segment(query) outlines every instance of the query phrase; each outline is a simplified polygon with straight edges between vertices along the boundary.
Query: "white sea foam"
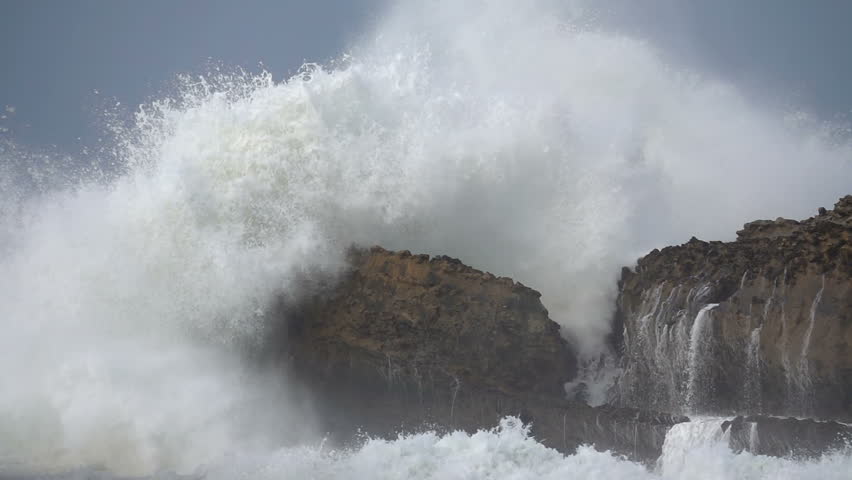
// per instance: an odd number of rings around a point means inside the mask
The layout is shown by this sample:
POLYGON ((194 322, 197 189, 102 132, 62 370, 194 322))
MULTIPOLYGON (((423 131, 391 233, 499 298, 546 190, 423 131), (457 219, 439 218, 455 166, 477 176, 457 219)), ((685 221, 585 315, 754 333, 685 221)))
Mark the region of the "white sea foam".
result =
POLYGON ((206 470, 208 479, 270 479, 307 478, 330 479, 342 478, 367 479, 560 479, 567 478, 637 480, 665 479, 680 480, 692 479, 701 480, 740 479, 745 480, 795 479, 846 480, 852 464, 852 457, 836 454, 805 462, 751 455, 747 453, 733 454, 724 443, 720 427, 721 419, 705 419, 676 426, 667 436, 663 456, 658 467, 650 469, 606 452, 599 452, 588 446, 580 447, 575 454, 565 456, 536 442, 516 419, 503 419, 499 428, 470 435, 458 432, 442 436, 431 433, 405 436, 392 441, 371 440, 358 450, 345 452, 325 452, 320 448, 287 449, 265 458, 230 459, 206 470))

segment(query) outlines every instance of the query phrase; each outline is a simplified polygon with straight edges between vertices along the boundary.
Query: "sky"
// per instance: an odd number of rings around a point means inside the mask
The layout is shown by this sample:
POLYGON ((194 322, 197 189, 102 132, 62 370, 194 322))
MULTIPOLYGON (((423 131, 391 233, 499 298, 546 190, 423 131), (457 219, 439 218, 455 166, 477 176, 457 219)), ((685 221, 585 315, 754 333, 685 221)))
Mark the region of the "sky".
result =
POLYGON ((245 1, 153 0, 138 1, 82 0, 2 0, 0 6, 0 106, 14 106, 14 115, 7 115, 6 127, 19 143, 45 147, 53 145, 69 151, 81 142, 96 141, 101 128, 98 123, 102 109, 118 102, 131 107, 157 96, 178 73, 205 72, 212 61, 257 71, 260 62, 278 78, 296 70, 305 61, 325 61, 340 54, 356 35, 364 31, 380 10, 378 0, 245 1))
MULTIPOLYGON (((378 20, 390 0, 249 0, 238 2, 215 0, 149 0, 136 2, 103 0, 3 0, 0 4, 0 104, 0 134, 22 145, 70 153, 97 142, 103 131, 101 112, 119 102, 129 111, 159 95, 179 73, 204 73, 212 62, 257 71, 260 63, 278 78, 284 78, 306 61, 324 62, 340 55, 360 36, 369 34, 371 24, 378 20)), ((827 120, 846 119, 852 110, 852 57, 847 49, 852 45, 852 2, 841 0, 708 0, 610 0, 596 3, 600 26, 646 39, 674 64, 706 73, 732 83, 760 101, 785 108, 805 110, 827 120)))
POLYGON ((852 2, 845 0, 605 0, 603 20, 627 33, 646 39, 660 49, 678 65, 708 72, 734 84, 763 101, 789 108, 800 108, 814 112, 827 119, 848 116, 852 111, 852 58, 849 51, 852 41, 852 2))

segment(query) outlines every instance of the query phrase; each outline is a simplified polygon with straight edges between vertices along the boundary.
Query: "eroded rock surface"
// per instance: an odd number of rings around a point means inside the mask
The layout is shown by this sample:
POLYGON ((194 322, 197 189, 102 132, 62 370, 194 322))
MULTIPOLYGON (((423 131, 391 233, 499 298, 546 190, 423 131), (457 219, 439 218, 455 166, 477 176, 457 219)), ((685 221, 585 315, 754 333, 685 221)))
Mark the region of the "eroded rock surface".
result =
POLYGON ((288 327, 282 352, 293 370, 315 393, 318 410, 327 430, 344 438, 360 428, 375 436, 429 428, 474 430, 496 426, 501 418, 510 414, 532 424, 532 433, 541 443, 567 452, 586 442, 648 462, 658 458, 668 427, 687 418, 632 409, 608 407, 594 408, 565 400, 563 386, 576 372, 576 357, 539 300, 539 293, 517 282, 467 267, 456 259, 387 251, 377 247, 369 250, 354 250, 351 255, 352 269, 332 289, 303 304, 287 308, 283 314, 288 327))
POLYGON ((321 369, 341 382, 378 377, 382 386, 403 380, 431 388, 437 385, 474 385, 513 394, 557 394, 576 371, 575 355, 559 334, 559 326, 549 319, 538 292, 504 277, 500 278, 471 268, 452 258, 389 252, 377 247, 367 251, 353 251, 349 258, 354 268, 330 295, 322 297, 307 307, 291 325, 291 336, 299 340, 293 344, 293 352, 301 361, 321 369))
POLYGON ((735 242, 704 242, 694 238, 685 244, 653 251, 638 261, 637 268, 623 270, 617 320, 625 372, 618 385, 616 402, 621 405, 641 405, 664 411, 795 415, 840 419, 852 419, 852 221, 852 196, 845 196, 830 210, 821 209, 818 215, 803 221, 780 219, 747 223, 735 242))

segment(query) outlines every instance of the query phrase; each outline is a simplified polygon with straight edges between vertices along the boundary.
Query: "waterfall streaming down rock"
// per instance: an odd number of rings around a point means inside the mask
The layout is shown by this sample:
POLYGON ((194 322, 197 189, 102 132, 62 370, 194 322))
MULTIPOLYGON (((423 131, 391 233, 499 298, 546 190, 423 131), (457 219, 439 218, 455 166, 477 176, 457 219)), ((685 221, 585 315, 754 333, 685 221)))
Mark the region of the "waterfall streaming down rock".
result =
POLYGON ((755 413, 762 413, 761 372, 760 342, 762 325, 754 327, 751 333, 748 345, 746 382, 744 386, 744 404, 739 408, 743 411, 749 411, 755 413))
POLYGON ((697 412, 706 407, 703 402, 713 398, 712 385, 708 380, 712 380, 714 358, 712 325, 710 324, 711 318, 711 311, 719 304, 708 304, 700 309, 694 320, 690 333, 688 360, 688 374, 686 396, 686 406, 690 412, 697 412))
POLYGON ((749 446, 749 451, 753 452, 757 452, 759 447, 759 443, 758 424, 755 422, 750 422, 749 431, 749 438, 748 442, 749 446))
POLYGON ((821 278, 821 285, 811 304, 808 320, 808 326, 803 338, 797 373, 797 380, 798 394, 800 401, 799 410, 809 415, 812 411, 813 381, 811 377, 808 354, 811 343, 811 338, 813 333, 816 313, 825 289, 825 275, 823 274, 821 278))
POLYGON ((649 408, 661 411, 677 411, 686 412, 699 406, 702 394, 711 387, 705 375, 712 372, 706 368, 712 354, 712 326, 709 322, 709 312, 717 304, 708 304, 706 299, 712 295, 711 285, 702 285, 686 289, 680 285, 672 286, 662 283, 651 290, 643 293, 635 332, 625 326, 625 352, 626 366, 616 388, 617 399, 627 404, 639 404, 645 402, 649 408))
POLYGON ((660 410, 679 409, 702 414, 770 414, 852 419, 852 384, 848 381, 852 356, 852 331, 847 320, 852 283, 852 250, 845 239, 852 224, 852 196, 842 197, 833 210, 823 210, 820 215, 801 221, 781 219, 748 223, 738 234, 737 242, 703 242, 694 238, 685 244, 653 252, 640 260, 634 272, 626 269, 622 277, 617 323, 624 332, 621 346, 623 375, 612 392, 615 403, 627 406, 649 405, 660 410))
POLYGON ((658 467, 664 475, 672 476, 677 473, 684 473, 690 470, 694 464, 696 454, 702 451, 706 454, 713 450, 720 451, 726 450, 730 432, 721 430, 721 420, 717 418, 703 418, 676 425, 668 432, 663 448, 663 453, 658 462, 658 467))

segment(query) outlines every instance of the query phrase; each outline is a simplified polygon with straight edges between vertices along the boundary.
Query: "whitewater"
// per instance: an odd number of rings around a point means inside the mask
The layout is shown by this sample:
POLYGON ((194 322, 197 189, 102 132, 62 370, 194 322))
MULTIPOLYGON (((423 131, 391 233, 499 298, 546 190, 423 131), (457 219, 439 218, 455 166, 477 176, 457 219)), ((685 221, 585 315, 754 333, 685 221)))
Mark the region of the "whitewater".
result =
POLYGON ((114 122, 108 170, 91 168, 81 162, 39 158, 7 142, 0 149, 0 385, 0 477, 18 472, 67 472, 65 479, 101 468, 120 476, 170 472, 215 478, 836 478, 850 478, 852 457, 842 451, 813 460, 778 459, 731 452, 703 420, 674 427, 657 465, 641 465, 586 446, 567 456, 538 444, 516 420, 506 419, 497 429, 473 434, 414 433, 394 440, 369 439, 352 449, 323 444, 308 394, 278 372, 258 368, 247 353, 263 342, 267 315, 280 296, 299 297, 307 279, 331 276, 345 268, 344 250, 353 243, 460 257, 465 263, 533 285, 569 340, 589 359, 603 352, 620 268, 648 250, 690 238, 723 239, 748 219, 776 216, 805 217, 812 205, 827 204, 846 192, 852 173, 852 146, 843 130, 804 114, 755 104, 732 84, 667 64, 664 56, 644 41, 603 30, 544 1, 521 9, 509 2, 438 2, 426 7, 404 2, 393 9, 345 55, 325 65, 309 64, 288 80, 231 70, 179 76, 172 91, 139 107, 130 123, 114 122))

